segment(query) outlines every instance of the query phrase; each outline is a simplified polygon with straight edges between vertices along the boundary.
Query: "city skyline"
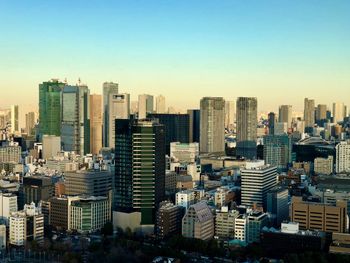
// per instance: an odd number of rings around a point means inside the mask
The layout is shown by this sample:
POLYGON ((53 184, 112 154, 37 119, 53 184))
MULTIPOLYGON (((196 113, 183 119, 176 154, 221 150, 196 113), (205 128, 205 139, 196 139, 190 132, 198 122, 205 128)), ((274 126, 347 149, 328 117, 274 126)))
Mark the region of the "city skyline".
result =
POLYGON ((291 4, 275 1, 247 3, 236 1, 222 1, 218 4, 210 1, 194 1, 182 2, 136 1, 132 3, 113 2, 105 3, 92 2, 88 4, 77 1, 72 2, 63 1, 47 4, 43 1, 28 3, 14 1, 1 3, 0 15, 6 23, 0 24, 5 40, 0 43, 1 64, 0 69, 3 73, 1 88, 6 90, 7 96, 0 98, 1 109, 15 103, 29 109, 37 106, 37 87, 40 82, 55 78, 66 79, 73 85, 81 78, 83 83, 88 85, 92 93, 102 94, 102 82, 111 81, 119 83, 121 92, 131 93, 131 100, 135 100, 139 94, 165 95, 168 105, 175 105, 181 109, 198 108, 200 98, 207 96, 221 96, 228 100, 242 96, 259 98, 259 111, 277 111, 279 105, 290 104, 298 111, 303 110, 303 100, 295 96, 285 97, 286 91, 315 99, 316 103, 326 104, 330 107, 332 102, 343 102, 344 94, 349 94, 349 79, 350 59, 347 11, 350 3, 346 1, 295 1, 291 4))

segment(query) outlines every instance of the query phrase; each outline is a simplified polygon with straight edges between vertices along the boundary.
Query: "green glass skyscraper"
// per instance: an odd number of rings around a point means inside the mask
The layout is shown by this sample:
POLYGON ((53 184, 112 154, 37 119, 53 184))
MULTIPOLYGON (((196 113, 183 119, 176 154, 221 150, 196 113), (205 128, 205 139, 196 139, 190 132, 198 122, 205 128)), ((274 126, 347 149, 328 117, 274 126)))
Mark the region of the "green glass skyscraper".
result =
POLYGON ((60 136, 61 124, 61 94, 62 90, 65 85, 57 80, 54 80, 40 84, 39 85, 39 119, 40 139, 44 135, 51 135, 60 136))

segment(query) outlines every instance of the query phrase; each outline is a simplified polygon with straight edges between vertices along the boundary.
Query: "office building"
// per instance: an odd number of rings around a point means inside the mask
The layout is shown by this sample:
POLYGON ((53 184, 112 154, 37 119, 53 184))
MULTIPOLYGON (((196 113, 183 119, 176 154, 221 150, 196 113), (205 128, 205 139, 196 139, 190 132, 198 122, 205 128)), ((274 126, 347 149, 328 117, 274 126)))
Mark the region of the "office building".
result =
POLYGON ((182 163, 195 163, 199 155, 199 144, 197 143, 187 143, 174 142, 170 143, 170 156, 174 161, 182 163))
POLYGON ((247 216, 247 224, 246 241, 248 244, 255 243, 260 243, 260 238, 262 229, 269 224, 269 219, 267 214, 259 211, 251 211, 247 216))
POLYGON ((225 104, 225 128, 228 130, 233 130, 236 118, 235 116, 235 112, 236 108, 235 101, 226 101, 225 104))
POLYGON ((317 122, 318 126, 323 127, 326 122, 328 121, 327 114, 327 105, 321 104, 319 104, 316 109, 316 124, 317 122))
POLYGON ((195 142, 199 143, 200 141, 200 110, 194 109, 190 110, 188 110, 187 113, 189 116, 189 141, 190 143, 195 142))
POLYGON ((275 133, 274 134, 274 129, 276 121, 276 116, 274 112, 270 112, 268 115, 268 121, 269 135, 274 135, 275 133))
POLYGON ((184 190, 176 193, 176 199, 175 197, 176 203, 174 203, 178 206, 184 207, 186 210, 192 205, 195 203, 195 192, 191 190, 184 190))
POLYGON ((109 171, 91 170, 80 170, 73 172, 66 172, 64 176, 65 178, 65 187, 67 195, 81 195, 102 196, 109 196, 110 192, 112 189, 112 176, 109 171))
POLYGON ((329 175, 333 174, 334 160, 333 156, 329 156, 326 158, 320 158, 322 157, 315 158, 314 163, 314 173, 317 175, 329 175))
POLYGON ((103 84, 103 146, 105 147, 109 147, 108 134, 109 130, 109 126, 110 124, 114 125, 114 121, 110 121, 109 118, 109 113, 110 107, 109 103, 110 99, 110 95, 114 95, 118 94, 118 84, 116 83, 110 82, 106 82, 104 83, 103 84))
POLYGON ((162 95, 160 95, 156 97, 156 113, 160 114, 164 114, 166 110, 165 97, 162 95))
POLYGON ((302 197, 293 196, 291 205, 290 209, 291 217, 291 221, 299 223, 300 229, 305 230, 316 230, 320 231, 329 232, 345 233, 348 229, 347 216, 347 203, 343 201, 337 201, 335 206, 318 203, 311 203, 302 201, 302 197))
POLYGON ((19 133, 19 109, 18 105, 11 105, 11 117, 10 122, 11 120, 11 133, 15 134, 18 133, 19 133))
POLYGON ((130 95, 125 93, 123 94, 111 94, 109 99, 109 118, 108 118, 110 122, 108 126, 109 128, 107 136, 108 136, 108 143, 109 143, 108 147, 110 148, 114 148, 115 146, 115 120, 118 119, 129 119, 130 117, 130 95))
POLYGON ((8 221, 10 216, 12 212, 18 212, 17 197, 15 194, 9 193, 4 193, 0 192, 0 224, 3 224, 8 225, 8 221))
POLYGON ((153 232, 156 221, 156 210, 158 205, 164 199, 165 191, 165 131, 164 126, 155 121, 149 120, 132 120, 116 120, 116 134, 115 163, 115 196, 116 204, 114 216, 114 224, 119 227, 123 228, 130 227, 132 231, 153 232))
POLYGON ((36 207, 34 203, 29 204, 31 205, 25 205, 24 210, 12 213, 9 220, 9 244, 16 247, 24 247, 28 241, 36 241, 39 245, 43 244, 44 240, 44 216, 41 212, 41 209, 36 207))
POLYGON ((190 206, 182 220, 182 236, 188 238, 192 238, 204 240, 209 240, 213 238, 215 233, 215 228, 214 217, 210 209, 204 200, 200 202, 190 206))
POLYGON ((267 200, 267 193, 274 188, 277 184, 277 169, 275 166, 265 165, 263 161, 257 161, 253 162, 246 162, 246 168, 241 170, 241 201, 242 205, 251 206, 256 205, 264 208, 266 212, 267 200))
POLYGON ((35 115, 35 113, 33 112, 27 112, 29 113, 25 114, 25 132, 29 135, 33 135, 35 134, 35 130, 34 130, 36 122, 35 115))
POLYGON ((54 196, 54 185, 51 178, 50 177, 40 176, 25 176, 27 177, 23 177, 22 192, 21 190, 23 196, 22 196, 21 200, 22 204, 20 204, 20 208, 24 207, 21 205, 29 204, 33 202, 37 205, 38 205, 40 201, 47 201, 52 197, 54 196))
POLYGON ((288 128, 291 128, 292 122, 292 106, 290 105, 281 105, 279 108, 279 122, 286 123, 288 128))
POLYGON ((239 217, 239 212, 236 210, 228 210, 228 207, 222 207, 220 211, 216 213, 215 222, 215 236, 216 236, 222 239, 234 239, 235 233, 235 219, 239 217))
POLYGON ((80 233, 89 233, 94 232, 100 230, 104 227, 106 223, 111 221, 111 216, 110 203, 107 197, 96 197, 82 197, 78 200, 72 201, 71 204, 71 215, 70 225, 69 229, 78 231, 80 233))
POLYGON ((348 142, 340 142, 340 143, 336 145, 335 150, 336 148, 336 173, 350 172, 350 143, 348 142))
POLYGON ((157 212, 156 233, 157 237, 161 239, 162 239, 173 236, 174 235, 181 235, 182 220, 185 210, 183 207, 177 206, 169 202, 162 202, 157 212))
POLYGON ((103 130, 102 103, 102 96, 97 94, 93 94, 91 95, 90 96, 90 147, 91 153, 95 155, 99 154, 100 150, 102 149, 103 137, 103 130))
POLYGON ((153 113, 154 109, 154 97, 151 95, 145 94, 143 94, 138 96, 138 117, 139 119, 143 119, 147 118, 147 114, 149 113, 153 113))
POLYGON ((61 132, 61 139, 62 149, 65 151, 76 152, 74 153, 82 155, 90 153, 90 118, 89 103, 90 99, 89 90, 87 86, 70 86, 66 85, 63 89, 62 94, 62 110, 61 117, 62 115, 61 132))
POLYGON ((277 187, 267 192, 267 203, 266 212, 270 214, 271 220, 274 227, 279 227, 283 221, 287 220, 289 216, 288 192, 288 188, 279 187, 277 187))
POLYGON ((53 135, 43 135, 42 140, 42 158, 46 160, 58 156, 58 155, 61 151, 61 137, 53 135))
POLYGON ((335 103, 333 103, 333 112, 332 110, 333 118, 333 123, 336 123, 343 122, 346 115, 346 108, 344 104, 345 103, 337 102, 335 103))
POLYGON ((9 145, 4 145, 0 146, 0 163, 20 163, 21 161, 21 151, 22 153, 21 147, 15 144, 7 144, 9 145))
POLYGON ((49 200, 50 204, 50 225, 56 229, 60 231, 70 230, 71 222, 72 218, 71 213, 71 207, 72 201, 76 201, 80 199, 80 197, 78 196, 63 196, 61 197, 54 197, 49 200))
POLYGON ((236 110, 237 118, 237 140, 236 155, 244 157, 248 159, 256 159, 257 126, 257 99, 255 98, 239 97, 237 100, 236 110))
POLYGON ((66 84, 62 83, 55 79, 51 80, 53 81, 45 82, 39 85, 39 128, 40 138, 44 135, 51 135, 60 136, 61 132, 61 94, 62 90, 65 85, 66 84))
POLYGON ((276 166, 279 171, 286 171, 292 162, 292 142, 290 137, 286 134, 282 135, 270 135, 264 136, 264 157, 265 163, 274 166, 276 166))
POLYGON ((304 103, 304 115, 305 127, 305 131, 309 132, 310 128, 314 128, 313 127, 315 123, 315 101, 307 98, 305 98, 304 103))
POLYGON ((173 142, 189 143, 189 115, 185 114, 148 114, 147 117, 151 119, 156 119, 160 124, 164 125, 165 133, 165 144, 166 154, 169 155, 170 153, 170 144, 173 142))
POLYGON ((225 102, 223 98, 219 97, 205 97, 201 99, 200 104, 200 152, 204 153, 225 152, 225 132, 224 128, 225 112, 225 102))
POLYGON ((246 242, 247 226, 247 218, 245 214, 240 214, 235 220, 234 224, 235 238, 237 240, 239 240, 243 242, 246 242))

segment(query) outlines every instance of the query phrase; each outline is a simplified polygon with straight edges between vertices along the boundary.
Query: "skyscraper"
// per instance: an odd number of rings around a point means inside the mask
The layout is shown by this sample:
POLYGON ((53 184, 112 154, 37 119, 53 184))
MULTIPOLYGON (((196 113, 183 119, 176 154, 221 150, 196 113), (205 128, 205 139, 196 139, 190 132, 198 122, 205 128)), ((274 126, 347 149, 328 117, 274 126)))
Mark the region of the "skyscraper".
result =
POLYGON ((225 100, 221 97, 203 97, 200 102, 200 150, 202 153, 223 152, 225 151, 225 132, 224 128, 225 110, 225 100))
POLYGON ((153 232, 156 219, 156 211, 157 207, 164 197, 165 191, 165 133, 164 126, 154 121, 130 119, 126 120, 116 119, 115 154, 115 191, 114 195, 116 204, 114 216, 116 225, 123 228, 130 227, 133 231, 140 230, 144 232, 153 232))
POLYGON ((18 133, 19 131, 19 114, 18 105, 11 105, 11 132, 14 133, 18 133))
POLYGON ((317 107, 316 112, 316 123, 320 126, 322 127, 323 126, 326 121, 327 123, 327 105, 321 104, 320 103, 317 107))
POLYGON ((94 94, 90 95, 90 141, 91 153, 94 154, 98 154, 102 147, 102 142, 103 138, 102 133, 102 96, 97 94, 94 94))
POLYGON ((256 155, 257 127, 257 98, 247 97, 239 97, 237 100, 237 111, 236 109, 237 117, 237 146, 236 151, 238 156, 241 156, 250 159, 255 159, 256 155))
POLYGON ((63 88, 65 84, 60 82, 56 79, 52 79, 54 80, 48 82, 44 82, 39 85, 39 127, 40 139, 44 135, 51 135, 60 136, 61 132, 61 93, 63 88))
POLYGON ((292 124, 292 106, 290 105, 281 105, 279 108, 279 122, 286 123, 287 123, 287 127, 290 128, 292 124))
POLYGON ((198 109, 191 109, 187 111, 187 113, 189 116, 189 141, 190 143, 195 142, 200 142, 200 110, 198 109))
POLYGON ((308 131, 314 126, 315 120, 315 101, 307 98, 305 98, 304 103, 304 116, 305 126, 305 130, 308 131))
POLYGON ((234 128, 234 124, 236 117, 235 119, 235 114, 236 106, 234 101, 226 101, 225 104, 225 127, 227 130, 231 130, 234 128))
POLYGON ((109 99, 111 94, 118 94, 118 83, 109 82, 105 82, 104 84, 103 82, 103 144, 104 148, 109 146, 108 135, 110 121, 109 120, 109 108, 110 110, 109 103, 109 99))
POLYGON ((36 122, 35 117, 35 113, 33 112, 28 112, 25 116, 25 131, 28 135, 32 135, 34 134, 35 120, 36 122))
POLYGON ((291 138, 286 134, 283 135, 270 135, 264 136, 264 157, 265 163, 271 165, 276 166, 279 171, 287 171, 288 165, 292 163, 292 145, 291 138))
POLYGON ((333 122, 336 123, 344 121, 345 113, 345 108, 344 103, 338 102, 334 103, 333 104, 333 122))
POLYGON ((115 147, 115 120, 118 119, 129 119, 130 115, 130 95, 125 93, 123 94, 110 94, 109 101, 109 108, 108 113, 109 111, 109 116, 108 118, 109 122, 108 126, 109 128, 108 133, 107 135, 109 144, 108 147, 113 148, 115 147))
POLYGON ((67 85, 63 88, 62 95, 62 110, 61 137, 62 147, 64 151, 74 151, 75 153, 83 155, 84 154, 90 153, 90 127, 89 94, 89 90, 87 86, 71 86, 67 85))
POLYGON ((165 102, 165 97, 162 95, 160 95, 156 97, 156 113, 160 113, 159 114, 165 113, 166 109, 165 102))
POLYGON ((138 96, 138 118, 140 119, 144 119, 147 117, 147 113, 153 113, 154 107, 154 99, 152 95, 144 94, 138 96))
POLYGON ((268 123, 269 131, 269 135, 274 135, 274 131, 276 120, 276 116, 274 112, 270 112, 268 115, 268 123))

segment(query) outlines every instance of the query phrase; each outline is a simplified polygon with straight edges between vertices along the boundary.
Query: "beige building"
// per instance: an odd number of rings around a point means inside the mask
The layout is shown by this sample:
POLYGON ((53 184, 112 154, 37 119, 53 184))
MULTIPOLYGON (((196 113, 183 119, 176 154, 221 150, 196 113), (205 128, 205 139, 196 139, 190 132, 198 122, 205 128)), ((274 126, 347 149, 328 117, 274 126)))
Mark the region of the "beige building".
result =
POLYGON ((204 240, 209 240, 213 238, 215 229, 214 224, 214 217, 210 209, 204 200, 200 202, 190 206, 182 220, 182 235, 187 238, 194 238, 204 240))
POLYGON ((239 217, 239 213, 237 210, 233 210, 229 211, 227 207, 222 207, 221 211, 216 213, 215 222, 215 236, 219 237, 220 238, 234 238, 235 234, 235 219, 239 217))
POLYGON ((290 209, 291 217, 291 221, 299 223, 300 229, 305 230, 317 230, 327 232, 333 232, 344 233, 348 230, 347 219, 347 203, 343 201, 337 201, 335 206, 319 203, 311 203, 302 201, 302 197, 293 197, 290 209))
POLYGON ((328 156, 328 158, 315 158, 314 163, 314 170, 315 174, 320 175, 328 175, 333 174, 333 156, 328 156))
POLYGON ((42 144, 43 150, 43 159, 49 159, 57 156, 58 154, 61 150, 61 137, 52 135, 44 135, 42 141, 43 139, 43 146, 42 144))
POLYGON ((91 153, 94 154, 98 154, 100 150, 102 147, 102 96, 97 94, 94 94, 90 95, 90 145, 91 153))

